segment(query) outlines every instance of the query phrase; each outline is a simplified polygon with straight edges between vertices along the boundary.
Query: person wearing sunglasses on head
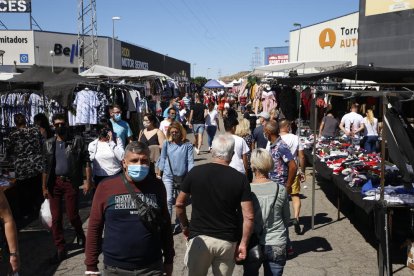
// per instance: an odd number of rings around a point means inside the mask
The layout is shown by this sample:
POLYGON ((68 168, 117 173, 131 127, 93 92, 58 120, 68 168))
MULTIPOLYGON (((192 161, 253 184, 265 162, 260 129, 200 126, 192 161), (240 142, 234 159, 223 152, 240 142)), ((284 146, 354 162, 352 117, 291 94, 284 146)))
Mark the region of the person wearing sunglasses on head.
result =
POLYGON ((61 207, 64 198, 66 209, 66 213, 70 222, 74 228, 77 236, 78 246, 85 247, 85 235, 82 228, 82 222, 79 215, 78 206, 78 197, 79 187, 82 186, 85 195, 92 189, 92 173, 87 146, 81 136, 71 134, 67 125, 65 114, 55 114, 52 119, 56 135, 43 143, 43 164, 42 187, 44 198, 49 199, 52 218, 52 234, 57 251, 54 257, 50 261, 51 264, 57 264, 67 258, 67 251, 65 247, 65 243, 63 227, 63 211, 61 207), (84 167, 86 181, 83 176, 84 167))

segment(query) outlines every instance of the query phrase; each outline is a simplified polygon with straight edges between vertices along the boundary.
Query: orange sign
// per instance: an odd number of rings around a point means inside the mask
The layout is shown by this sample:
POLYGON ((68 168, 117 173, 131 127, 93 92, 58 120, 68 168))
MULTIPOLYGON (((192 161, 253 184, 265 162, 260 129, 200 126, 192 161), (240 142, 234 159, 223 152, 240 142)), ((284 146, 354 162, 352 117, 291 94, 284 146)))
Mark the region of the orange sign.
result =
POLYGON ((333 48, 336 42, 336 35, 334 31, 330 28, 326 28, 320 33, 319 40, 320 47, 323 49, 328 46, 331 48, 333 48))

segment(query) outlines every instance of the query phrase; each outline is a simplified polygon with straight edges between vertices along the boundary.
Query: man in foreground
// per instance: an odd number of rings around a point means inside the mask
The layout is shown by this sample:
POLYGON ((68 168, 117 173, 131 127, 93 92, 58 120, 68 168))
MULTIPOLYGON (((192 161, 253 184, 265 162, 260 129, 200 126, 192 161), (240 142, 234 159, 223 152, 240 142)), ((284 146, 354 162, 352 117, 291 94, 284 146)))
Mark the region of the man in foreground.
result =
POLYGON ((181 191, 176 201, 176 210, 185 238, 189 241, 184 259, 184 263, 188 269, 188 275, 194 276, 207 275, 210 265, 214 275, 232 275, 236 260, 244 260, 246 256, 247 246, 253 227, 254 217, 250 186, 246 176, 229 166, 234 150, 234 138, 228 134, 216 136, 212 145, 212 163, 201 165, 193 168, 186 177, 181 187, 181 191), (186 214, 186 202, 191 195, 192 206, 191 225, 186 214), (238 216, 241 210, 243 217, 243 228, 241 232, 238 216), (242 235, 240 245, 237 244, 240 231, 242 235))
POLYGON ((147 275, 162 276, 164 272, 168 276, 172 275, 173 268, 174 250, 173 238, 170 225, 170 218, 167 207, 166 194, 163 182, 149 173, 150 160, 148 147, 140 142, 132 142, 126 147, 123 163, 123 172, 113 177, 108 178, 101 182, 95 193, 89 220, 86 249, 85 253, 86 274, 93 275, 99 275, 97 264, 101 250, 104 256, 104 276, 121 275, 147 275), (138 209, 145 210, 152 208, 156 209, 157 218, 153 224, 143 217, 138 209), (101 238, 104 231, 104 239, 101 238))

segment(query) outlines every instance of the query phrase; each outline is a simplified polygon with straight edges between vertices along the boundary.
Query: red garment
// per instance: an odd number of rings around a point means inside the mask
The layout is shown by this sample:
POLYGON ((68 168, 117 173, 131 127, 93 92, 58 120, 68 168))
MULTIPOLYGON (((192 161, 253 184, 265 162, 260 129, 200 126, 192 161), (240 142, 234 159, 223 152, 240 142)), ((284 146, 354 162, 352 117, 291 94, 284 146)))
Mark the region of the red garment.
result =
POLYGON ((310 118, 311 103, 312 97, 311 90, 309 89, 304 89, 301 94, 301 98, 302 104, 304 108, 304 118, 306 119, 310 118))
POLYGON ((245 96, 240 96, 240 104, 241 106, 245 106, 247 103, 247 97, 245 96))

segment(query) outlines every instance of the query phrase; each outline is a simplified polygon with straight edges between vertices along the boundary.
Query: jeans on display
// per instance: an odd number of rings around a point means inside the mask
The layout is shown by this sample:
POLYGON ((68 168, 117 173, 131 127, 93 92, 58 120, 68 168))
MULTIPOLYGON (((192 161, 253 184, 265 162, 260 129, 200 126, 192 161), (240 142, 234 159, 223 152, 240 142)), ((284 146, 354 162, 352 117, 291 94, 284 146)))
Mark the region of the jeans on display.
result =
POLYGON ((212 142, 216 133, 217 129, 217 126, 214 126, 210 125, 212 126, 207 126, 207 127, 206 131, 207 129, 208 142, 208 146, 211 147, 212 147, 212 142))
POLYGON ((377 151, 377 149, 376 144, 378 140, 378 136, 366 136, 364 147, 364 148, 368 153, 372 153, 377 151))

